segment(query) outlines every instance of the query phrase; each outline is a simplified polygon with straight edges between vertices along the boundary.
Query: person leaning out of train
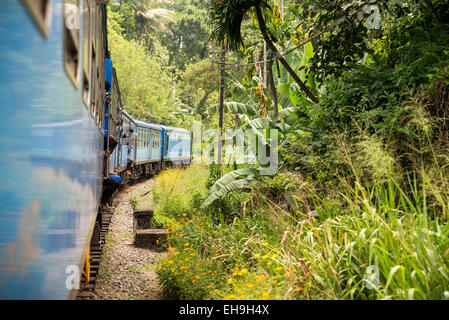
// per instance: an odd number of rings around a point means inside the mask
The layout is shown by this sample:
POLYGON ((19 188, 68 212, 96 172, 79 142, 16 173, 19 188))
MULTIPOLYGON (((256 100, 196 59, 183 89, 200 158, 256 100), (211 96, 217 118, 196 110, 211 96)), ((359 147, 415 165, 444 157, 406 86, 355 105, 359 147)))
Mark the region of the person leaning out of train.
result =
POLYGON ((109 148, 108 145, 108 137, 105 136, 104 139, 104 144, 105 158, 109 158, 109 157, 112 153, 117 145, 117 141, 111 134, 109 137, 109 148))
POLYGON ((107 160, 114 150, 117 145, 117 141, 114 137, 110 135, 109 138, 109 145, 108 142, 108 138, 106 135, 104 138, 104 149, 103 168, 103 172, 104 176, 106 176, 107 164, 107 160))

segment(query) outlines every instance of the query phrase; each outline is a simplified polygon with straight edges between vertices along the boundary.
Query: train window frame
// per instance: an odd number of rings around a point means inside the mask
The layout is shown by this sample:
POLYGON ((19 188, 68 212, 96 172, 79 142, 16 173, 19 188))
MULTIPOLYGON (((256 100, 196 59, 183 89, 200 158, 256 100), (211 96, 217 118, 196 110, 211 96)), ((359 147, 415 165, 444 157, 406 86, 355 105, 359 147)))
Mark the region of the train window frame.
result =
MULTIPOLYGON (((63 54, 64 68, 67 75, 76 90, 77 90, 79 86, 80 74, 80 30, 75 27, 73 28, 69 28, 66 23, 67 17, 66 13, 67 13, 66 7, 68 4, 75 5, 79 12, 79 6, 80 0, 64 0, 63 5, 63 54), (75 4, 70 3, 74 2, 75 4)), ((80 19, 79 14, 75 14, 75 19, 80 19)), ((79 26, 80 21, 78 21, 79 26)))
POLYGON ((91 12, 91 0, 83 0, 83 35, 82 42, 83 58, 82 65, 83 63, 82 72, 83 77, 82 88, 82 99, 84 104, 87 109, 90 109, 91 95, 91 53, 92 55, 91 46, 92 37, 91 30, 91 25, 92 21, 91 12))
POLYGON ((145 139, 146 143, 146 148, 149 148, 149 129, 147 129, 146 132, 146 141, 145 139))
POLYGON ((44 39, 48 39, 50 32, 52 20, 52 5, 51 0, 20 0, 28 12, 44 39))

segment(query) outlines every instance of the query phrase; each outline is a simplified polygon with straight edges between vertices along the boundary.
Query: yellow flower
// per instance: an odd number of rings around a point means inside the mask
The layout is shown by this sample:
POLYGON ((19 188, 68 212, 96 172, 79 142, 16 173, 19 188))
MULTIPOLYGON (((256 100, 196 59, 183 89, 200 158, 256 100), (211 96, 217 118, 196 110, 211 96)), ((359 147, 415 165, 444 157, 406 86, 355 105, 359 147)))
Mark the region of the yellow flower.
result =
POLYGON ((167 262, 170 264, 173 264, 174 262, 175 261, 171 260, 167 262))
POLYGON ((234 281, 232 279, 228 279, 227 282, 229 284, 230 284, 234 281))
POLYGON ((244 268, 242 268, 239 273, 239 275, 242 275, 247 273, 248 271, 248 269, 244 268))
POLYGON ((189 243, 188 242, 184 244, 185 247, 189 246, 189 243))
POLYGON ((262 256, 263 261, 264 260, 270 257, 266 254, 267 255, 262 256))
POLYGON ((256 280, 259 281, 263 281, 267 279, 268 277, 264 275, 261 275, 257 276, 256 280))
POLYGON ((259 255, 261 254, 258 253, 254 254, 255 259, 256 258, 259 258, 261 256, 259 255))
POLYGON ((184 217, 188 215, 186 214, 185 212, 183 215, 184 217))

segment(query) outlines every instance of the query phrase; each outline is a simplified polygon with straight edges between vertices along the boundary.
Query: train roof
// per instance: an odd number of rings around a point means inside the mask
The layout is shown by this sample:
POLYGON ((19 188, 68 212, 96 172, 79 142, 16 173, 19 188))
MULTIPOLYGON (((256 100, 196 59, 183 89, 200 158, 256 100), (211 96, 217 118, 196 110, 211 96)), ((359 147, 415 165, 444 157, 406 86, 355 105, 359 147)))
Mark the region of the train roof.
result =
POLYGON ((137 126, 142 127, 149 128, 157 130, 162 131, 162 129, 161 125, 157 124, 144 122, 139 120, 134 120, 137 126))
POLYGON ((186 133, 190 133, 190 131, 186 129, 182 128, 174 127, 167 126, 154 123, 149 123, 142 121, 138 120, 132 116, 124 110, 122 110, 123 114, 127 117, 132 120, 132 121, 136 126, 141 127, 149 128, 161 131, 163 129, 166 131, 171 132, 186 133))
POLYGON ((139 120, 137 120, 129 114, 123 109, 122 110, 122 114, 126 117, 130 119, 135 125, 137 123, 135 122, 139 120))
POLYGON ((165 131, 172 131, 186 133, 190 133, 190 131, 186 129, 174 127, 172 127, 161 125, 162 129, 163 127, 165 131))

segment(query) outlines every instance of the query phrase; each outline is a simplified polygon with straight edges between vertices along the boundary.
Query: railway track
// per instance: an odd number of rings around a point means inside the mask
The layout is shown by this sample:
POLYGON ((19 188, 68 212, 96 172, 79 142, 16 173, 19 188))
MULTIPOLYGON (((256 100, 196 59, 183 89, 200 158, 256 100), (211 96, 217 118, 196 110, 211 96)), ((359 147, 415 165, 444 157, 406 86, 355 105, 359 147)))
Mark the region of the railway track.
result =
POLYGON ((102 217, 99 235, 99 243, 91 244, 90 248, 89 261, 89 279, 84 272, 82 276, 80 288, 76 298, 78 300, 94 300, 94 295, 95 287, 97 276, 99 272, 99 268, 102 254, 104 246, 106 242, 106 237, 108 233, 110 224, 114 213, 114 208, 109 208, 105 206, 102 206, 101 217, 102 217))

